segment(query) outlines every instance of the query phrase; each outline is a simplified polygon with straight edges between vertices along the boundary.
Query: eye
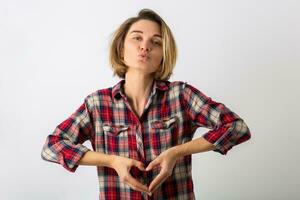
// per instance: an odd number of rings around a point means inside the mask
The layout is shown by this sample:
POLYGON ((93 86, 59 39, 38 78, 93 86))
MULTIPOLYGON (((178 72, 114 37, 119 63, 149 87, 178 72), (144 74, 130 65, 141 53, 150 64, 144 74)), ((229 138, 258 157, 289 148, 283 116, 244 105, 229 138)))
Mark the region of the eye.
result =
POLYGON ((138 40, 140 40, 142 38, 138 36, 137 37, 133 37, 133 39, 138 40))
POLYGON ((161 46, 161 42, 157 41, 152 42, 156 45, 161 46))

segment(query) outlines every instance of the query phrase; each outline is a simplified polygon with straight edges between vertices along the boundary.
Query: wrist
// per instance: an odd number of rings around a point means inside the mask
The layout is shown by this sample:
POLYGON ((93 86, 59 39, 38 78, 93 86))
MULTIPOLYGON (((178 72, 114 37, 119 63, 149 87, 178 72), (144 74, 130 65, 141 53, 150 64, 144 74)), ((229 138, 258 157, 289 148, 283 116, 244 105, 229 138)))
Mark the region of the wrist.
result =
POLYGON ((185 156, 184 152, 183 147, 182 145, 179 145, 172 147, 172 149, 176 158, 178 159, 179 158, 185 156))
POLYGON ((116 158, 116 156, 114 155, 108 155, 107 154, 108 158, 107 166, 111 168, 114 168, 114 162, 116 158))

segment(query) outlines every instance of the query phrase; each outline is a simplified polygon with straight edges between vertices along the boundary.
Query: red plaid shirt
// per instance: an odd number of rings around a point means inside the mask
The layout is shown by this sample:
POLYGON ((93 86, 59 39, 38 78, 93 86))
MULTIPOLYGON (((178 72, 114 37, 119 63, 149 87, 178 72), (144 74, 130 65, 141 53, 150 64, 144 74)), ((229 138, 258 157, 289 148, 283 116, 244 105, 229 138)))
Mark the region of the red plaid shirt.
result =
MULTIPOLYGON (((210 129, 203 137, 217 148, 214 151, 224 155, 234 146, 252 138, 249 129, 242 119, 223 104, 214 101, 198 90, 185 82, 177 81, 172 82, 166 81, 153 81, 152 91, 141 118, 137 117, 132 110, 123 91, 123 85, 126 80, 122 80, 113 87, 98 90, 87 96, 81 106, 70 116, 56 127, 53 133, 48 136, 42 150, 41 156, 45 160, 61 164, 66 169, 74 173, 77 168, 79 159, 90 149, 81 144, 89 139, 94 151, 122 156, 141 161, 146 166, 162 152, 170 147, 191 141, 198 126, 210 129)), ((99 182, 100 199, 128 199, 132 200, 143 199, 195 199, 191 168, 191 154, 178 159, 171 176, 155 191, 151 197, 145 193, 134 190, 120 181, 118 175, 114 169, 106 167, 97 166, 99 182)), ((159 172, 159 168, 148 172, 141 172, 136 168, 132 168, 131 173, 133 177, 137 178, 140 182, 149 186, 150 183, 159 172)))

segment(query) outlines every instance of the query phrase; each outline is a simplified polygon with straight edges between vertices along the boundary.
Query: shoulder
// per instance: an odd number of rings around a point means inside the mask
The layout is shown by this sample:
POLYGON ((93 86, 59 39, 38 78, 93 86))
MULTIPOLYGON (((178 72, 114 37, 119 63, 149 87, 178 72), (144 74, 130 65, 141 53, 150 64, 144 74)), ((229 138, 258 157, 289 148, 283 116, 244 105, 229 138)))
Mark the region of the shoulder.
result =
POLYGON ((106 88, 98 89, 91 92, 87 94, 85 98, 84 97, 84 101, 88 104, 90 108, 94 106, 100 105, 100 102, 105 102, 103 101, 111 102, 112 100, 111 93, 112 95, 112 87, 108 87, 106 88))
POLYGON ((170 82, 168 80, 168 85, 170 90, 178 90, 182 92, 189 92, 187 93, 194 92, 200 92, 199 89, 198 89, 186 81, 176 80, 178 81, 174 81, 170 82))
POLYGON ((200 99, 204 101, 208 99, 209 97, 199 89, 193 85, 189 83, 186 81, 182 81, 178 80, 180 81, 174 81, 169 83, 169 90, 172 91, 178 91, 179 95, 183 98, 188 101, 191 99, 200 99))
POLYGON ((168 87, 169 91, 179 90, 184 89, 186 84, 188 83, 183 81, 177 80, 175 81, 163 81, 168 87))

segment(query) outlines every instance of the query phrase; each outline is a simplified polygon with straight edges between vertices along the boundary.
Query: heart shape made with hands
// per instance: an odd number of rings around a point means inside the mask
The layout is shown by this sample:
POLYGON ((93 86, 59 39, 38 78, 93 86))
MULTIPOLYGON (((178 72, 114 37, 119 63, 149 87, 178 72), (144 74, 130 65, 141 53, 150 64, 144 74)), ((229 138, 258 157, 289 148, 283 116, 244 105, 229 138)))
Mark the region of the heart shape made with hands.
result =
POLYGON ((152 160, 146 167, 142 167, 143 163, 139 163, 142 165, 136 164, 131 166, 130 172, 131 176, 141 183, 142 184, 148 186, 148 190, 151 194, 152 193, 166 181, 171 175, 179 158, 174 148, 171 148, 166 150, 152 160), (148 178, 152 179, 150 183, 149 182, 148 178))
POLYGON ((147 186, 149 191, 152 193, 164 183, 171 174, 172 173, 162 173, 162 167, 161 167, 158 162, 157 164, 147 165, 149 166, 145 167, 145 170, 142 170, 135 166, 132 166, 130 172, 131 176, 137 180, 142 184, 147 186), (148 180, 151 176, 152 180, 148 180), (141 181, 142 179, 142 183, 141 181))
POLYGON ((138 168, 134 166, 132 166, 130 172, 131 176, 134 178, 142 184, 148 187, 148 190, 152 192, 152 193, 164 182, 157 180, 157 178, 159 175, 161 168, 162 167, 156 166, 149 170, 141 170, 138 168), (152 178, 152 180, 149 179, 152 178), (150 187, 151 185, 151 189, 150 187))

